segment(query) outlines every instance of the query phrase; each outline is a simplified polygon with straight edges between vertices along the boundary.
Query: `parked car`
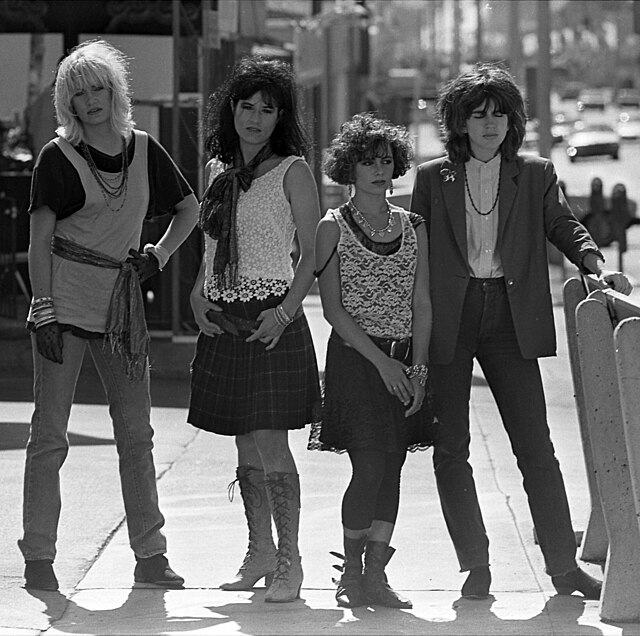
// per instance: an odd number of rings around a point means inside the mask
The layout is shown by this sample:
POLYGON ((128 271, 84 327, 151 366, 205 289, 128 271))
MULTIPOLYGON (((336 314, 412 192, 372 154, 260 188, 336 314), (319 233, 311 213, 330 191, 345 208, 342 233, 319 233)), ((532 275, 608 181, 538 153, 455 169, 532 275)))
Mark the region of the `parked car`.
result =
POLYGON ((553 122, 551 129, 552 140, 554 144, 559 143, 566 140, 571 133, 578 129, 582 125, 582 121, 574 115, 563 112, 558 112, 553 117, 553 122))
POLYGON ((616 103, 620 108, 625 110, 632 109, 640 109, 640 90, 636 89, 620 89, 616 97, 616 103))
POLYGON ((620 137, 611 125, 607 123, 584 123, 580 130, 578 130, 570 135, 567 140, 567 153, 571 162, 574 162, 578 157, 602 155, 609 155, 616 161, 619 157, 620 137))
POLYGON ((604 111, 611 100, 610 90, 605 89, 585 89, 580 92, 576 105, 579 112, 590 110, 604 111))
POLYGON ((619 114, 619 122, 617 126, 617 131, 622 140, 634 140, 640 138, 640 112, 636 113, 632 113, 624 111, 619 114))

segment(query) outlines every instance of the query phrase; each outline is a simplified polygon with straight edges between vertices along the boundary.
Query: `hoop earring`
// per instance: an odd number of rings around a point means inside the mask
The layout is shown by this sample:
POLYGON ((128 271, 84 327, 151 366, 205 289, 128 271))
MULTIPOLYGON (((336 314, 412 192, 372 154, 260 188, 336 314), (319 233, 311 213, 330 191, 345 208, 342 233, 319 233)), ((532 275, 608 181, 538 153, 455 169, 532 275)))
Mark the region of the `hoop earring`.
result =
POLYGON ((393 195, 394 190, 393 187, 393 181, 390 182, 389 193, 391 195, 393 195))

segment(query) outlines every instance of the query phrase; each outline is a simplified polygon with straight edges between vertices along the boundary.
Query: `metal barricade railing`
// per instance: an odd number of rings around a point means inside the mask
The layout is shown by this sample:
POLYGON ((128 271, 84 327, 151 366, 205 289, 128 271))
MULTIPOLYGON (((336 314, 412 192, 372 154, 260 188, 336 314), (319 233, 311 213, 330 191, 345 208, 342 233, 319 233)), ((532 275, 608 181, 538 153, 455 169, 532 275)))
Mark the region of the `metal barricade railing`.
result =
POLYGON ((601 286, 593 276, 566 281, 564 288, 564 306, 569 353, 591 502, 591 511, 581 548, 581 560, 604 566, 604 582, 600 608, 601 619, 617 622, 640 622, 640 472, 640 304, 632 302, 628 297, 601 286))

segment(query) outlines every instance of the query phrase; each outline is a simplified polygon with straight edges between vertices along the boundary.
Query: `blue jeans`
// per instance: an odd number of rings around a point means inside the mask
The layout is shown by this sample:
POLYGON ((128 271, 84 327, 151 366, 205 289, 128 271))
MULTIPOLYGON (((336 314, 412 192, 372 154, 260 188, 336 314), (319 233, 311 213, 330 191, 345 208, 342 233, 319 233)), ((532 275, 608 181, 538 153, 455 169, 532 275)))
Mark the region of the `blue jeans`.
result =
POLYGON ((523 358, 518 345, 503 279, 471 279, 467 291, 454 359, 449 365, 433 365, 430 370, 435 411, 441 423, 433 457, 436 479, 444 516, 462 571, 489 564, 488 540, 479 505, 471 466, 469 462, 469 406, 474 357, 478 360, 496 402, 521 474, 534 524, 548 575, 564 574, 576 568, 576 545, 563 479, 548 429, 545 399, 538 361, 523 358))
POLYGON ((42 357, 37 351, 34 334, 32 340, 34 367, 34 410, 26 453, 23 511, 24 536, 17 542, 26 560, 55 559, 57 534, 61 503, 59 472, 67 456, 69 445, 67 434, 68 420, 85 351, 88 346, 106 392, 119 460, 119 469, 130 543, 136 556, 143 558, 166 552, 166 540, 161 530, 165 520, 159 509, 153 453, 153 430, 150 423, 150 398, 148 369, 140 382, 127 379, 120 357, 111 352, 109 345, 103 349, 103 341, 79 338, 68 332, 63 332, 63 364, 56 364, 42 357))

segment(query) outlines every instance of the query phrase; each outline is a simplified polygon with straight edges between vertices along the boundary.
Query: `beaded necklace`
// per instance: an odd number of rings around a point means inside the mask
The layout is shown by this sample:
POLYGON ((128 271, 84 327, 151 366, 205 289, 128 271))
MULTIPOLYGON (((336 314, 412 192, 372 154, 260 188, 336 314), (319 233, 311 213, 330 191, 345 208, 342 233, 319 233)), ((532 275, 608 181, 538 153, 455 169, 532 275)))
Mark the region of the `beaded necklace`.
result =
POLYGON ((493 204, 491 208, 488 212, 481 212, 481 210, 477 208, 474 202, 469 188, 468 181, 466 163, 464 167, 465 182, 465 186, 470 200, 473 208, 475 212, 482 216, 486 216, 492 213, 496 206, 499 199, 500 190, 501 182, 501 166, 499 173, 498 186, 495 198, 493 204))
POLYGON ((386 226, 380 229, 374 228, 355 205, 353 199, 349 199, 349 203, 352 209, 354 216, 358 222, 366 227, 372 238, 376 235, 382 236, 386 233, 390 233, 395 225, 395 220, 388 201, 385 201, 387 208, 388 218, 386 226))
POLYGON ((128 189, 128 172, 129 164, 125 138, 122 136, 122 162, 120 171, 110 176, 98 169, 88 147, 84 141, 80 141, 80 148, 89 168, 97 183, 104 199, 107 208, 113 212, 119 212, 124 206, 128 189), (119 206, 114 209, 111 204, 111 200, 117 199, 123 197, 119 206))

